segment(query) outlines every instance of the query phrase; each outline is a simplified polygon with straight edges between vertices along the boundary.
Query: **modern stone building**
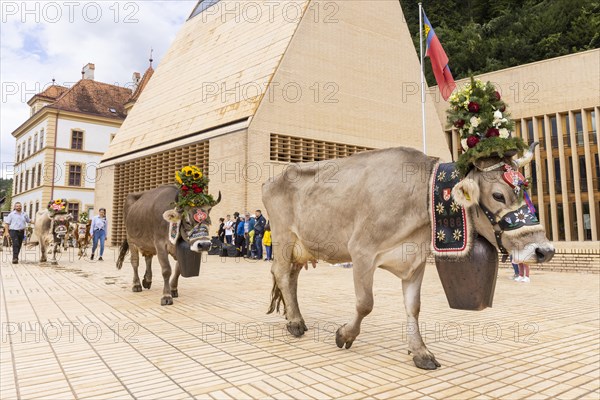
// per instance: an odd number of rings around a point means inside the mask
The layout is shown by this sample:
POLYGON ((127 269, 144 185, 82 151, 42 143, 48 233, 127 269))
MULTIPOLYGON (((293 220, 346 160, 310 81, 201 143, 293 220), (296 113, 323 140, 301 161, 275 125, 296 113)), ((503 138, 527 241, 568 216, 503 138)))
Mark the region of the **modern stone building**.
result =
MULTIPOLYGON (((307 0, 242 2, 222 0, 218 2, 200 1, 182 28, 111 144, 99 167, 100 187, 107 190, 96 191, 96 206, 106 206, 112 225, 111 240, 114 245, 124 239, 123 206, 126 194, 174 182, 174 171, 188 164, 197 164, 209 173, 211 194, 221 191, 224 200, 213 212, 213 217, 262 208, 261 184, 290 163, 320 160, 347 156, 368 149, 403 145, 421 148, 421 97, 409 95, 418 91, 420 78, 419 61, 398 2, 382 0, 332 2, 307 0)), ((433 103, 427 101, 428 153, 449 160, 450 154, 433 103)))

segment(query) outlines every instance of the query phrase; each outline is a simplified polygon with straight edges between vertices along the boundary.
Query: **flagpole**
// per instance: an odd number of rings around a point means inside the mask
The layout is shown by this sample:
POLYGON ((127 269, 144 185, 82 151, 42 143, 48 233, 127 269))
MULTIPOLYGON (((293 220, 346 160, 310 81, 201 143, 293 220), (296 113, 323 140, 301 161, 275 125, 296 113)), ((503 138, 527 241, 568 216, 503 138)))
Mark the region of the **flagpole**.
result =
POLYGON ((420 49, 421 78, 421 100, 422 122, 422 129, 423 151, 427 155, 426 138, 425 113, 425 90, 424 67, 423 42, 423 18, 422 3, 420 2, 418 3, 419 9, 419 27, 420 49))

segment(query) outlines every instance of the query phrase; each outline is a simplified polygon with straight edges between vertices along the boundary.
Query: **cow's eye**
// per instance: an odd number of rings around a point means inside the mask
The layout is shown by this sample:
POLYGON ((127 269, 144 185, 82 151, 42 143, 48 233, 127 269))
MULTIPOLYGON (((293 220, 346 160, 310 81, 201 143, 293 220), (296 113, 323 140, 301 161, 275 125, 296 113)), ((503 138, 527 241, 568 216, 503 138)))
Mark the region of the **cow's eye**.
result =
POLYGON ((497 201, 505 204, 505 198, 503 194, 498 192, 494 192, 496 193, 493 193, 493 198, 497 201))

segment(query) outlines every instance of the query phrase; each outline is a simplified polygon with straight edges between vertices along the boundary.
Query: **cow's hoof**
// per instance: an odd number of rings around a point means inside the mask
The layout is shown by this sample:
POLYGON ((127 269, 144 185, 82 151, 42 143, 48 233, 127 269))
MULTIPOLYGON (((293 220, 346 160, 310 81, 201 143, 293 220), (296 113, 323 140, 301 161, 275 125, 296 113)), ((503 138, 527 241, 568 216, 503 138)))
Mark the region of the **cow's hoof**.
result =
POLYGON ((135 292, 142 292, 142 288, 141 285, 137 284, 139 285, 135 285, 132 287, 132 291, 135 292))
POLYGON ((171 305, 173 304, 173 300, 171 296, 165 296, 161 298, 161 306, 170 305, 171 305))
POLYGON ((297 322, 289 322, 287 325, 287 329, 291 335, 292 334, 295 337, 301 337, 308 329, 304 321, 301 321, 297 322))
POLYGON ((178 290, 176 289, 172 290, 171 291, 171 295, 173 298, 177 298, 178 296, 178 290))
POLYGON ((348 350, 352 345, 354 341, 354 339, 350 340, 346 340, 341 332, 344 327, 347 324, 343 324, 336 332, 336 344, 339 348, 343 348, 344 347, 348 350))
POLYGON ((151 287, 152 282, 150 281, 148 281, 144 278, 142 281, 142 286, 146 289, 150 289, 151 287))
POLYGON ((428 354, 430 355, 418 356, 418 355, 413 357, 413 361, 416 367, 427 370, 434 370, 441 366, 441 365, 435 358, 432 354, 428 354))

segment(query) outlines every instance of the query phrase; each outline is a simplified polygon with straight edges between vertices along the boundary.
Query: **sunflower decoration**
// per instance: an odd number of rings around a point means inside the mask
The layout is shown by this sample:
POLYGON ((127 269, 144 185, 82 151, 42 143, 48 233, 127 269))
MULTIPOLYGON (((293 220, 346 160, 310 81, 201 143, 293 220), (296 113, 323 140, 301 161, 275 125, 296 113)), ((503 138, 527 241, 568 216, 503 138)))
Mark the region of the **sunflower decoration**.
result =
POLYGON ((490 82, 484 83, 480 80, 471 77, 471 82, 466 84, 462 89, 453 93, 449 98, 450 108, 447 112, 447 119, 450 125, 458 130, 461 138, 462 153, 457 160, 457 168, 461 175, 465 175, 477 159, 489 157, 496 154, 501 157, 508 152, 521 152, 528 147, 521 138, 513 136, 514 122, 507 111, 507 104, 502 100, 502 96, 490 82))
POLYGON ((197 166, 186 166, 175 173, 175 179, 180 188, 178 196, 175 204, 177 208, 182 209, 189 207, 200 207, 206 205, 213 205, 215 202, 213 197, 209 194, 207 189, 209 180, 197 166))
POLYGON ((56 214, 62 214, 67 212, 68 203, 66 199, 55 199, 54 201, 50 201, 47 208, 49 212, 50 216, 54 216, 56 214))

